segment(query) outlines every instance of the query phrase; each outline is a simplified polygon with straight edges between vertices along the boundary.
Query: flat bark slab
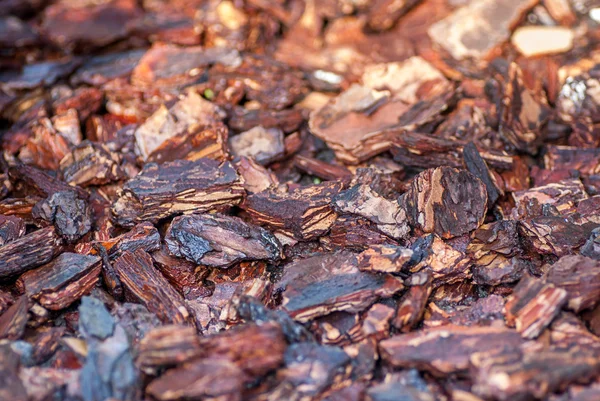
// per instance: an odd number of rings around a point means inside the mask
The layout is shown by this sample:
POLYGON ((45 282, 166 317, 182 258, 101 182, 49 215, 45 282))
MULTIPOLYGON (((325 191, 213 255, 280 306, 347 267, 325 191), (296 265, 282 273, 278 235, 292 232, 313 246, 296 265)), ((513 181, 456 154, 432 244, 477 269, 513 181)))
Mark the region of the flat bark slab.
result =
POLYGON ((17 275, 48 262, 63 250, 62 239, 56 231, 54 227, 47 227, 42 229, 35 231, 0 247, 0 278, 4 278, 17 275))
POLYGON ((475 387, 476 393, 482 396, 492 396, 502 401, 529 397, 542 398, 551 392, 559 390, 573 383, 585 382, 597 374, 599 368, 597 350, 590 352, 575 350, 555 350, 527 353, 523 355, 516 353, 501 356, 487 361, 482 360, 477 364, 476 383, 475 387))
POLYGON ((152 257, 142 249, 138 249, 132 252, 126 250, 114 263, 114 267, 123 285, 136 299, 159 317, 163 322, 174 323, 185 323, 190 321, 190 315, 186 308, 182 297, 168 282, 153 265, 152 257))
POLYGON ((101 259, 96 256, 88 256, 71 253, 63 253, 51 262, 34 270, 28 271, 18 279, 17 286, 29 297, 37 300, 45 307, 52 310, 60 310, 78 300, 96 284, 99 277, 101 265, 101 259))
POLYGON ((450 238, 468 233, 480 226, 483 222, 487 205, 487 190, 480 180, 467 171, 444 167, 427 170, 417 176, 409 189, 402 197, 400 202, 405 207, 410 223, 427 233, 435 233, 444 238, 450 238))
POLYGON ((307 186, 288 192, 269 190, 247 196, 242 203, 241 207, 248 212, 253 221, 291 237, 303 240, 315 238, 327 232, 337 215, 332 207, 332 199, 342 188, 342 183, 330 182, 317 185, 307 186))
POLYGON ((388 298, 403 289, 402 281, 392 276, 386 275, 378 275, 359 271, 354 256, 343 254, 328 254, 313 257, 289 266, 279 284, 284 290, 282 308, 297 320, 304 321, 336 311, 346 311, 355 312, 363 310, 380 298, 388 298))
POLYGON ((165 237, 165 241, 169 250, 174 256, 183 257, 197 264, 216 267, 227 267, 236 262, 247 260, 259 260, 263 259, 274 261, 282 257, 282 249, 277 238, 263 228, 249 225, 240 219, 223 215, 213 214, 215 215, 192 215, 175 217, 165 237))
POLYGON ((381 342, 379 347, 382 358, 384 362, 396 367, 414 367, 425 370, 435 375, 445 375, 467 371, 470 365, 470 358, 475 354, 484 352, 489 353, 506 348, 517 348, 523 341, 517 332, 504 328, 482 327, 467 327, 449 325, 438 328, 430 329, 420 332, 398 335, 381 342))
POLYGON ((232 165, 228 162, 221 164, 216 161, 208 159, 202 159, 193 162, 181 160, 157 165, 152 163, 147 165, 138 175, 124 185, 121 195, 112 206, 112 211, 118 224, 126 226, 131 226, 138 222, 146 221, 155 222, 164 217, 185 212, 201 212, 238 204, 242 199, 244 191, 238 176, 232 165), (182 179, 184 173, 186 178, 182 179))

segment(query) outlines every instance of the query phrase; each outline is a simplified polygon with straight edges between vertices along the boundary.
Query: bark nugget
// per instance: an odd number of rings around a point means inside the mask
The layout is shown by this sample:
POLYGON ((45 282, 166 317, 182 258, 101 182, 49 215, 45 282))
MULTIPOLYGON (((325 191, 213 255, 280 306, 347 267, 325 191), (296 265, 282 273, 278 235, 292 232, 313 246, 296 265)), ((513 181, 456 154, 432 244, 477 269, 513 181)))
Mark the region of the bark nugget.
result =
POLYGON ((409 223, 427 233, 435 233, 446 239, 469 233, 479 227, 483 222, 485 216, 487 204, 487 193, 485 185, 476 177, 467 171, 446 167, 440 167, 424 171, 415 178, 407 192, 401 196, 400 203, 406 207, 409 223))
POLYGON ((0 247, 0 278, 5 278, 11 276, 17 275, 48 262, 63 250, 61 237, 59 236, 54 227, 47 227, 31 233, 0 247))
POLYGON ((326 233, 334 222, 336 215, 332 207, 332 199, 342 188, 342 183, 336 182, 328 182, 322 184, 302 187, 292 191, 285 191, 267 190, 247 197, 241 207, 247 211, 252 219, 257 223, 262 224, 281 233, 286 236, 301 240, 313 239, 326 233))
POLYGON ((97 283, 101 268, 101 259, 97 256, 88 256, 65 252, 50 263, 28 272, 21 276, 17 282, 17 286, 25 292, 28 296, 37 300, 45 307, 52 310, 58 310, 66 307, 79 299, 97 283))
POLYGON ((112 211, 117 223, 124 226, 132 226, 136 223, 147 221, 155 223, 162 218, 177 214, 188 212, 198 213, 216 209, 220 207, 236 205, 241 201, 244 191, 241 181, 232 165, 228 162, 221 164, 217 161, 209 159, 202 159, 195 161, 179 160, 158 165, 153 163, 146 164, 143 170, 135 177, 126 183, 120 196, 112 206, 112 211))
POLYGON ((148 310, 156 314, 163 322, 180 324, 188 322, 191 318, 186 308, 182 297, 168 282, 153 265, 153 261, 150 255, 141 249, 131 252, 127 251, 114 262, 114 267, 125 288, 131 293, 133 297, 148 308, 148 310))
POLYGON ((198 264, 216 267, 227 267, 236 262, 244 260, 276 260, 282 256, 282 251, 280 243, 271 233, 260 227, 249 225, 239 218, 216 214, 214 215, 190 215, 176 217, 168 230, 165 241, 171 254, 175 256, 182 257, 198 264))

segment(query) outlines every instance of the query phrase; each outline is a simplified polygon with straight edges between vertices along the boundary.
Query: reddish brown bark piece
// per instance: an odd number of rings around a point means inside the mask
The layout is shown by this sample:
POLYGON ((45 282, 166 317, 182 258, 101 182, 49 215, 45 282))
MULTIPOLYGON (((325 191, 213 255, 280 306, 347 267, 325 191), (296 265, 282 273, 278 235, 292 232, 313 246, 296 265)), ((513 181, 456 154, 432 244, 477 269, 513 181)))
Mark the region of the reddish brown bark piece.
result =
POLYGON ((61 237, 57 233, 54 227, 46 227, 26 235, 10 243, 3 245, 0 249, 0 278, 5 278, 18 275, 26 271, 48 262, 63 250, 61 237))
POLYGON ((263 228, 249 225, 239 218, 217 214, 212 215, 197 215, 179 216, 174 219, 167 232, 165 239, 169 252, 175 256, 183 257, 197 264, 215 267, 227 267, 234 263, 245 260, 259 260, 263 259, 273 261, 282 257, 282 248, 278 241, 273 235, 263 228))
POLYGON ((392 27, 396 21, 413 7, 420 0, 404 0, 400 1, 388 0, 377 0, 371 6, 369 10, 367 23, 369 28, 378 31, 386 30, 392 27))
POLYGON ((450 238, 468 233, 479 227, 482 223, 486 213, 487 197, 486 188, 480 180, 467 171, 446 167, 427 170, 418 175, 413 181, 408 191, 400 198, 400 202, 406 209, 408 218, 411 224, 428 233, 433 232, 445 238, 450 238))
POLYGON ((200 354, 200 344, 198 335, 195 328, 188 326, 166 325, 152 330, 145 335, 138 345, 138 356, 136 362, 144 369, 176 365, 186 362, 200 354))
POLYGON ((0 290, 0 314, 7 310, 14 302, 14 298, 8 291, 4 290, 0 290))
POLYGON ((67 252, 60 255, 52 262, 23 274, 17 282, 18 288, 30 297, 39 301, 41 305, 51 310, 60 310, 78 300, 97 283, 101 267, 101 259, 96 256, 87 256, 67 252))
MULTIPOLYGON (((241 393, 242 385, 262 376, 283 363, 285 351, 287 347, 280 327, 272 322, 261 326, 249 324, 230 331, 199 339, 200 344, 187 347, 190 351, 197 354, 196 359, 173 370, 149 385, 148 391, 160 400, 177 399, 183 397, 190 399, 199 399, 203 396, 221 395, 227 399, 238 399, 241 393), (220 382, 212 373, 226 374, 227 382, 220 382)), ((190 332, 188 342, 192 341, 190 332)))
POLYGON ((545 281, 567 291, 567 307, 577 313, 589 308, 593 307, 600 302, 600 263, 591 259, 581 256, 564 256, 552 265, 545 276, 545 281))
POLYGON ((129 75, 140 59, 144 55, 145 51, 136 49, 120 53, 111 53, 104 55, 93 56, 86 60, 77 70, 71 78, 71 83, 76 84, 84 83, 91 85, 100 86, 112 80, 129 75))
POLYGON ((466 169, 482 181, 486 187, 488 198, 488 207, 493 206, 499 197, 503 195, 503 192, 496 181, 495 177, 488 167, 485 161, 481 156, 476 147, 472 142, 463 147, 463 156, 466 169))
POLYGON ((597 375, 600 370, 600 365, 597 351, 580 350, 576 349, 561 349, 521 354, 514 352, 500 355, 492 358, 486 357, 478 358, 475 364, 474 387, 475 393, 484 397, 493 397, 502 401, 537 398, 535 399, 543 399, 550 393, 561 390, 574 383, 586 382, 597 375))
POLYGON ((572 219, 561 216, 541 216, 530 219, 521 220, 519 226, 519 231, 524 241, 525 246, 530 248, 541 254, 553 254, 560 257, 571 253, 576 249, 584 245, 592 230, 597 225, 593 224, 578 225, 572 219))
POLYGON ((357 184, 349 189, 342 192, 335 197, 333 201, 336 209, 340 214, 344 213, 355 214, 367 219, 374 223, 380 231, 389 236, 396 239, 401 239, 407 237, 410 231, 407 220, 406 212, 400 205, 396 199, 390 199, 379 193, 374 185, 357 184))
POLYGON ((344 311, 357 312, 363 310, 380 298, 387 298, 402 290, 403 286, 401 281, 393 276, 373 274, 359 271, 354 256, 346 253, 333 253, 314 257, 288 265, 284 274, 278 285, 284 288, 282 308, 298 321, 305 321, 337 311, 344 311))
POLYGON ((449 83, 440 72, 420 57, 413 57, 402 63, 390 63, 373 66, 370 70, 366 70, 362 77, 362 84, 354 84, 322 108, 311 113, 309 127, 312 133, 326 141, 330 148, 336 152, 337 158, 347 163, 355 164, 388 150, 396 137, 402 135, 404 126, 415 125, 431 118, 435 118, 446 105, 435 106, 429 99, 424 100, 411 111, 410 106, 418 101, 417 93, 422 87, 432 98, 450 88, 449 83))
MULTIPOLYGON (((433 168, 441 166, 445 166, 459 168, 463 168, 464 164, 464 147, 469 144, 458 140, 452 140, 417 132, 401 132, 390 130, 391 152, 395 160, 405 166, 423 168, 433 168)), ((502 170, 508 170, 512 169, 513 163, 513 157, 507 155, 502 152, 479 150, 480 156, 490 167, 502 170)))
POLYGON ((490 353, 504 349, 517 348, 523 341, 517 332, 503 328, 485 327, 467 327, 448 325, 438 328, 428 329, 413 333, 398 335, 380 342, 379 348, 383 361, 395 367, 415 367, 430 372, 435 375, 445 376, 454 373, 464 372, 469 368, 470 357, 477 353, 483 352, 490 353))
POLYGON ((377 303, 367 310, 364 316, 362 323, 360 340, 367 338, 372 338, 378 340, 389 337, 391 321, 395 314, 394 308, 380 303, 377 303))
POLYGON ((521 276, 527 266, 527 262, 520 258, 521 250, 517 228, 518 228, 517 222, 512 220, 504 220, 502 221, 481 225, 472 235, 472 240, 469 244, 467 250, 470 255, 472 255, 474 264, 471 269, 474 281, 479 284, 495 285, 517 281, 521 276))
POLYGON ((72 190, 76 191, 81 198, 85 198, 89 195, 86 191, 80 188, 70 186, 65 182, 35 167, 26 165, 19 165, 9 169, 9 175, 13 180, 17 180, 33 190, 41 196, 48 197, 57 192, 72 190))
POLYGON ((135 132, 136 144, 140 154, 145 161, 152 153, 161 147, 165 141, 175 137, 196 134, 205 128, 219 122, 225 117, 224 113, 219 107, 204 99, 200 95, 193 91, 189 91, 183 98, 171 106, 161 105, 135 132))
POLYGON ((147 393, 161 401, 173 401, 181 399, 197 400, 210 399, 220 399, 226 401, 233 401, 240 400, 241 394, 245 384, 249 381, 248 376, 235 364, 226 360, 203 360, 193 362, 168 371, 163 375, 150 383, 147 387, 147 393))
POLYGON ((467 256, 462 252, 454 248, 435 235, 431 234, 416 240, 411 249, 413 253, 410 262, 406 265, 405 270, 413 273, 422 272, 429 274, 436 286, 443 284, 450 284, 463 281, 471 276, 469 269, 471 262, 467 256))
POLYGON ((279 182, 276 176, 271 171, 252 160, 242 156, 238 162, 237 160, 236 167, 239 175, 243 178, 245 190, 249 193, 257 193, 265 191, 271 187, 278 186, 279 182))
POLYGON ((320 237, 320 242, 324 244, 328 249, 355 249, 359 251, 363 251, 367 248, 367 244, 378 245, 398 245, 396 241, 380 232, 377 228, 377 226, 368 220, 355 216, 350 215, 348 216, 339 216, 331 226, 329 234, 325 237, 320 237))
POLYGON ((124 178, 124 174, 119 165, 121 160, 116 153, 110 151, 106 146, 87 141, 85 141, 72 149, 60 162, 60 168, 63 179, 69 184, 83 187, 93 185, 101 185, 124 178))
POLYGON ((499 132, 514 148, 520 151, 536 154, 539 146, 543 138, 541 136, 541 128, 546 122, 549 112, 545 98, 526 87, 523 79, 522 72, 516 63, 511 63, 508 72, 507 80, 503 95, 502 103, 499 112, 500 123, 499 132))
POLYGON ((390 245, 374 245, 360 254, 358 257, 358 266, 360 270, 365 271, 393 273, 399 273, 411 259, 413 256, 413 252, 411 249, 390 245))
POLYGON ((210 272, 208 268, 203 267, 184 259, 172 256, 165 245, 158 251, 152 253, 152 257, 156 266, 172 285, 183 295, 185 299, 195 299, 210 293, 210 289, 203 284, 203 281, 210 272))
POLYGON ((397 329, 403 332, 409 332, 419 323, 423 316, 432 288, 428 275, 423 273, 419 273, 411 276, 407 283, 409 287, 407 291, 399 301, 397 310, 391 324, 397 329))
MULTIPOLYGON (((303 77, 302 73, 267 56, 252 54, 247 54, 240 60, 236 59, 229 63, 223 62, 213 65, 208 74, 212 77, 209 81, 210 87, 217 88, 222 85, 219 81, 227 80, 233 84, 228 87, 234 87, 239 95, 244 95, 249 100, 257 102, 261 108, 280 111, 300 100, 307 93, 307 84, 303 77)), ((225 87, 225 91, 221 95, 227 99, 232 94, 227 94, 225 87)), ((217 102, 220 94, 217 94, 217 102)))
POLYGON ((346 346, 353 343, 358 342, 365 337, 363 332, 362 323, 359 314, 344 312, 333 312, 331 314, 315 319, 311 326, 312 331, 321 344, 327 345, 346 346))
POLYGON ((298 168, 310 174, 326 180, 341 180, 343 181, 351 179, 352 175, 345 167, 331 164, 301 155, 296 155, 294 158, 294 165, 298 168))
POLYGON ((80 126, 80 121, 78 112, 74 109, 69 109, 60 114, 58 112, 51 120, 53 128, 62 138, 66 139, 67 143, 71 145, 78 145, 82 140, 82 136, 80 126))
MULTIPOLYGON (((90 87, 81 87, 74 90, 64 86, 58 86, 52 93, 52 106, 56 115, 54 121, 55 125, 61 125, 56 118, 58 115, 62 119, 69 121, 69 116, 74 116, 73 120, 79 125, 79 121, 84 122, 93 114, 99 111, 103 104, 104 99, 104 95, 102 91, 96 88, 90 87)), ((74 140, 75 135, 68 135, 73 144, 80 144, 74 140)), ((78 141, 81 142, 79 126, 73 128, 79 135, 78 141)), ((64 132, 60 128, 59 131, 64 132)))
POLYGON ((337 216, 331 205, 333 197, 342 189, 342 184, 332 182, 318 185, 305 186, 289 192, 280 192, 273 190, 268 190, 260 193, 249 195, 244 201, 241 206, 255 222, 294 238, 301 240, 306 240, 321 236, 328 231, 337 216))
POLYGON ((236 107, 232 110, 228 124, 233 129, 242 132, 247 131, 257 126, 262 126, 265 128, 279 128, 286 133, 290 133, 296 131, 304 121, 301 110, 295 109, 285 109, 280 111, 270 110, 257 110, 247 109, 240 107, 236 107))
POLYGON ((253 158, 258 164, 266 165, 276 160, 281 158, 284 154, 283 132, 277 128, 266 128, 258 126, 232 137, 229 141, 229 144, 232 154, 236 156, 243 156, 253 158))
POLYGON ((200 339, 200 359, 223 359, 231 361, 251 377, 259 377, 278 367, 283 363, 284 353, 287 347, 281 328, 278 324, 270 322, 262 325, 246 324, 229 331, 200 339))
POLYGON ((567 300, 567 292, 562 289, 546 283, 542 280, 525 276, 515 288, 513 293, 509 298, 506 304, 506 315, 507 323, 512 326, 516 326, 516 330, 526 338, 535 338, 545 329, 560 312, 562 306, 566 304, 567 300))
POLYGON ((194 212, 198 213, 215 209, 226 206, 233 206, 241 201, 244 190, 237 174, 232 165, 227 162, 220 164, 216 161, 208 159, 201 159, 195 162, 181 160, 165 163, 159 166, 152 163, 146 165, 139 175, 126 183, 120 196, 112 206, 112 211, 118 224, 126 226, 131 226, 138 222, 147 221, 156 222, 162 218, 175 214, 186 212, 194 212))
POLYGON ((0 315, 0 339, 18 340, 22 336, 25 330, 26 324, 29 318, 28 314, 29 304, 29 300, 27 296, 21 296, 16 302, 0 315))
POLYGON ((577 170, 584 175, 597 174, 600 170, 600 148, 582 148, 567 146, 548 146, 546 154, 544 156, 545 167, 550 170, 559 169, 573 169, 577 170))
POLYGON ((526 190, 513 192, 513 198, 515 201, 515 208, 513 212, 515 218, 532 217, 537 217, 526 212, 532 209, 527 207, 533 202, 540 205, 550 205, 555 207, 562 214, 574 211, 576 206, 579 202, 588 198, 588 196, 583 185, 579 179, 571 179, 536 187, 526 190))
POLYGON ((0 247, 21 237, 25 234, 25 224, 24 220, 18 217, 14 216, 8 216, 0 215, 0 247))
POLYGON ((18 401, 30 400, 25 387, 19 376, 20 359, 18 354, 12 350, 9 344, 4 344, 0 346, 0 398, 18 401))
POLYGON ((212 64, 217 63, 235 64, 240 62, 238 51, 220 47, 205 49, 201 46, 182 48, 173 45, 161 44, 156 44, 146 52, 132 72, 131 83, 142 88, 152 86, 168 88, 182 86, 196 82, 201 78, 203 72, 212 64))
MULTIPOLYGON (((479 299, 468 306, 463 306, 455 304, 451 307, 446 306, 443 310, 435 304, 430 303, 428 309, 428 317, 424 324, 427 327, 435 327, 444 325, 450 323, 462 326, 474 326, 479 325, 490 326, 504 321, 504 314, 503 312, 505 303, 503 297, 498 295, 489 295, 488 297, 479 299)), ((443 299, 440 303, 443 307, 443 299)))
POLYGON ((182 324, 189 321, 190 316, 185 306, 183 299, 153 265, 152 257, 142 249, 138 249, 132 252, 126 250, 114 263, 114 267, 120 279, 124 286, 132 295, 137 300, 158 316, 164 322, 182 324))
POLYGON ((344 351, 339 348, 311 343, 298 343, 290 346, 285 355, 285 367, 278 372, 277 377, 279 384, 274 393, 286 399, 299 399, 317 396, 343 379, 347 374, 347 369, 351 359, 344 351))
POLYGON ((80 6, 63 0, 45 9, 42 25, 42 29, 47 36, 59 46, 85 45, 100 46, 108 44, 127 35, 132 22, 141 14, 136 2, 131 0, 113 0, 96 5, 92 4, 80 6))
POLYGON ((79 243, 80 247, 76 248, 79 253, 98 254, 97 247, 99 245, 105 248, 108 256, 112 261, 126 251, 133 252, 138 249, 142 249, 148 252, 154 251, 160 249, 160 235, 157 230, 152 224, 145 222, 136 225, 129 231, 119 236, 103 241, 98 241, 90 243, 79 243))
POLYGON ((221 161, 225 161, 228 157, 227 147, 228 129, 224 124, 216 123, 206 127, 193 129, 192 131, 174 136, 167 139, 148 156, 148 162, 162 163, 179 159, 195 161, 203 158, 207 158, 221 161))

